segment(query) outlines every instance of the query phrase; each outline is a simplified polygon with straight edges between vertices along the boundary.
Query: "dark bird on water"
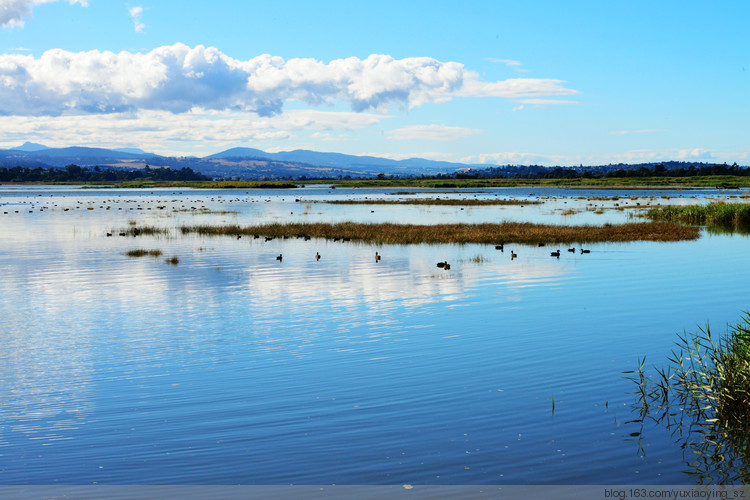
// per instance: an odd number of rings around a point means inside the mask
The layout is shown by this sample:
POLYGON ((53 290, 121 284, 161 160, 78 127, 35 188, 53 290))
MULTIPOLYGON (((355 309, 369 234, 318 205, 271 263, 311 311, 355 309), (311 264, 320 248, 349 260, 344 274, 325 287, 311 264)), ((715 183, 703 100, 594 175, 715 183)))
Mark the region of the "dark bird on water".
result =
POLYGON ((590 250, 586 249, 581 249, 581 254, 586 254, 590 253, 590 250))
POLYGON ((497 250, 504 251, 504 245, 502 244, 498 245, 496 245, 495 248, 497 250))
POLYGON ((319 261, 321 257, 319 253, 317 251, 316 254, 316 260, 318 260, 319 261))
POLYGON ((282 253, 281 255, 280 253, 276 258, 276 260, 281 261, 282 261, 283 257, 282 253))
POLYGON ((518 257, 516 253, 513 251, 511 251, 511 258, 512 260, 518 257))
POLYGON ((574 253, 576 249, 575 248, 574 246, 573 248, 569 248, 568 251, 568 252, 572 252, 574 253))
POLYGON ((553 252, 551 252, 551 256, 554 257, 559 258, 560 256, 560 250, 558 249, 557 251, 553 252))
POLYGON ((375 252, 375 262, 379 262, 381 259, 381 257, 378 252, 375 252))

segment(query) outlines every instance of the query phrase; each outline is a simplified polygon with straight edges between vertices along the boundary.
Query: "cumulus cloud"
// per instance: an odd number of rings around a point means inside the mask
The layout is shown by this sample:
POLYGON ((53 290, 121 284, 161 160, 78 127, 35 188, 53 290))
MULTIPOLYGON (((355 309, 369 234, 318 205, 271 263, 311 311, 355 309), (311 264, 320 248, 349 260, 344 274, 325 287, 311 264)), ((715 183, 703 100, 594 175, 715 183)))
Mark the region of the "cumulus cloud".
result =
POLYGON ((434 125, 419 125, 395 129, 388 132, 388 139, 395 140, 418 140, 441 141, 448 141, 457 140, 469 136, 481 134, 484 131, 477 129, 447 126, 432 124, 434 125))
POLYGON ((133 21, 135 31, 139 33, 143 31, 146 26, 142 21, 142 17, 144 10, 142 6, 135 6, 137 7, 132 7, 128 9, 128 11, 133 21))
POLYGON ((412 108, 431 102, 442 102, 457 97, 495 97, 514 98, 569 95, 578 91, 565 88, 562 81, 549 79, 511 79, 500 81, 482 81, 477 73, 456 62, 442 62, 426 57, 396 59, 387 55, 372 55, 364 59, 352 57, 326 63, 313 59, 288 59, 264 54, 245 61, 234 59, 211 47, 197 46, 193 48, 180 43, 157 48, 147 53, 93 51, 74 53, 58 49, 49 50, 37 59, 29 55, 0 55, 0 115, 57 115, 69 113, 110 113, 141 110, 164 110, 179 114, 195 108, 250 111, 267 116, 281 113, 285 102, 298 101, 311 105, 322 105, 336 101, 348 103, 355 112, 375 110, 382 112, 394 105, 412 108))
MULTIPOLYGON (((0 0, 0 26, 17 27, 22 27, 24 24, 24 19, 33 15, 33 8, 37 5, 55 2, 59 0, 0 0)), ((79 4, 83 6, 87 6, 87 0, 67 0, 69 4, 79 4)))

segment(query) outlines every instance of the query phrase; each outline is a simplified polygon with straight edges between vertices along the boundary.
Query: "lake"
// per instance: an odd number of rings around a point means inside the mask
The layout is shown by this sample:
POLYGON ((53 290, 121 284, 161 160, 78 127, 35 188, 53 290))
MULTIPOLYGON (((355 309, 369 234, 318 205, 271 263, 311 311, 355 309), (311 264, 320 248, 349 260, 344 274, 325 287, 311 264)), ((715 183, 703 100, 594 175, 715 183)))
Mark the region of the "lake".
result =
POLYGON ((675 243, 646 242, 586 245, 591 254, 563 250, 559 260, 549 256, 557 248, 507 244, 503 253, 488 245, 379 245, 319 240, 182 236, 179 225, 338 221, 415 223, 528 221, 561 224, 628 223, 646 204, 683 204, 735 198, 740 191, 519 188, 466 190, 305 188, 267 191, 137 190, 39 186, 0 186, 0 483, 15 484, 690 484, 690 454, 664 425, 633 423, 634 384, 624 376, 646 355, 647 365, 664 365, 679 333, 709 324, 719 332, 750 307, 743 292, 750 281, 747 235, 703 233, 699 240, 675 243), (332 205, 328 199, 391 199, 427 196, 486 199, 511 198, 543 202, 521 206, 332 205), (141 226, 165 227, 167 234, 121 237, 118 232, 141 226), (135 258, 125 255, 131 249, 159 249, 163 255, 135 258), (451 262, 450 271, 435 267, 438 261, 451 262))

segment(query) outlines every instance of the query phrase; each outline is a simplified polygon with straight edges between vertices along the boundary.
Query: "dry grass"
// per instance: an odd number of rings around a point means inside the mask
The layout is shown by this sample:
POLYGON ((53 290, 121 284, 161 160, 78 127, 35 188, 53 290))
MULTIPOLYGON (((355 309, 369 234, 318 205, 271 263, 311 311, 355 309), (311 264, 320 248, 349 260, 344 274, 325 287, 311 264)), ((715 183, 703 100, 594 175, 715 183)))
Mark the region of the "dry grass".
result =
POLYGON ((596 226, 566 226, 508 222, 496 224, 451 224, 423 225, 383 223, 379 224, 369 224, 346 222, 337 224, 309 223, 272 224, 242 227, 237 225, 219 226, 184 226, 180 228, 183 234, 220 235, 259 235, 272 238, 309 236, 324 239, 347 239, 355 241, 384 244, 454 243, 467 243, 494 244, 503 242, 520 244, 557 243, 563 244, 576 243, 643 241, 673 241, 698 239, 700 229, 669 223, 654 222, 596 226))

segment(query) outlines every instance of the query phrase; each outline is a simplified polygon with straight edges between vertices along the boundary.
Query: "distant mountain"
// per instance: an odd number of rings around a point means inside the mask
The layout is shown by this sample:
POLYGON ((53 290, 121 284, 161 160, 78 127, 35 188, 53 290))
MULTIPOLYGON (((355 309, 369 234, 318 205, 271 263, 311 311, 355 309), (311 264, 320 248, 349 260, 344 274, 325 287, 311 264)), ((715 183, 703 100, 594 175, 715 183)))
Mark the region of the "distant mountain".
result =
POLYGON ((13 150, 30 152, 34 152, 46 149, 48 147, 41 144, 29 142, 26 142, 22 145, 14 148, 10 148, 13 150))
POLYGON ((206 157, 206 159, 261 158, 278 161, 293 162, 317 166, 358 171, 371 175, 379 173, 397 174, 418 173, 431 174, 449 172, 470 167, 466 164, 429 160, 418 158, 395 160, 380 157, 368 156, 357 156, 338 153, 303 150, 298 150, 275 153, 267 153, 261 150, 249 148, 234 148, 206 157))
POLYGON ((118 148, 111 150, 113 151, 127 153, 143 155, 148 153, 139 148, 118 148))

